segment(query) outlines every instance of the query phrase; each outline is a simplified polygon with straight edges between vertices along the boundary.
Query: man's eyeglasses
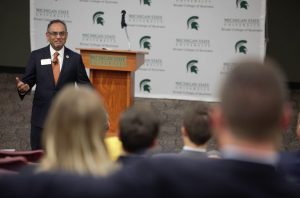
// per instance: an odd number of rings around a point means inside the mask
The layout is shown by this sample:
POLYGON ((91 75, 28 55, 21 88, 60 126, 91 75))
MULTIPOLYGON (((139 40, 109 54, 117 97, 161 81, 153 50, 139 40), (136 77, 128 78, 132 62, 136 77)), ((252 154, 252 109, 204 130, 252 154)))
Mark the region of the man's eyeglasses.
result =
POLYGON ((52 36, 58 36, 58 35, 63 37, 64 36, 65 36, 67 32, 63 32, 65 31, 61 32, 47 32, 52 36))

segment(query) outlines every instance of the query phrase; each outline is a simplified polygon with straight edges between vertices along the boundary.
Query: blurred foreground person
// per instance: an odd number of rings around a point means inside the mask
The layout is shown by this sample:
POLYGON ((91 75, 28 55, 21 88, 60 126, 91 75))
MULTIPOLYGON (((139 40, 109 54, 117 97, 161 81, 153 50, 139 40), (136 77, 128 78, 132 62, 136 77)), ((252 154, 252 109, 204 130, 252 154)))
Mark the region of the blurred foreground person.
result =
POLYGON ((1 197, 42 197, 46 195, 50 197, 142 197, 151 198, 182 197, 201 197, 205 198, 220 197, 239 197, 256 198, 260 197, 279 198, 299 198, 300 188, 289 182, 276 170, 278 144, 282 131, 288 126, 291 110, 287 100, 287 90, 285 86, 285 80, 282 74, 272 62, 261 63, 254 60, 241 62, 236 65, 225 80, 221 93, 221 103, 212 110, 211 114, 213 130, 220 145, 224 159, 216 160, 212 159, 202 160, 187 158, 183 160, 178 158, 155 158, 142 160, 134 165, 125 167, 121 171, 106 178, 80 177, 73 175, 54 174, 40 175, 32 177, 6 177, 0 178, 0 191, 1 197))
POLYGON ((159 120, 155 114, 151 110, 141 106, 131 106, 121 114, 119 122, 119 138, 122 143, 123 151, 124 149, 124 154, 119 157, 118 161, 123 164, 129 164, 135 161, 150 155, 149 153, 150 149, 154 147, 156 144, 159 131, 160 124, 159 120))
POLYGON ((45 151, 45 155, 42 159, 38 171, 63 171, 80 174, 105 175, 111 172, 115 167, 108 157, 107 150, 104 141, 107 119, 106 111, 98 94, 92 88, 81 86, 83 87, 76 88, 70 85, 63 89, 55 99, 47 119, 43 135, 43 143, 45 151))
MULTIPOLYGON (((293 182, 295 182, 300 185, 300 151, 298 148, 298 150, 290 152, 283 152, 280 157, 279 165, 279 169, 287 176, 287 178, 293 182)), ((298 113, 298 119, 296 128, 296 132, 299 140, 300 142, 300 113, 298 113)))

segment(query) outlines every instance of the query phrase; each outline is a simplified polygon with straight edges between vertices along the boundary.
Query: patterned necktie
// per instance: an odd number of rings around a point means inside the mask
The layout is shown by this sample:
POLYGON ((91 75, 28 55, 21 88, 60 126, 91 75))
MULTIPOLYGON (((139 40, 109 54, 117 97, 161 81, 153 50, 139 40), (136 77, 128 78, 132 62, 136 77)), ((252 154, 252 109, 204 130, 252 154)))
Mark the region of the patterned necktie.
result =
POLYGON ((60 66, 58 58, 59 54, 58 52, 55 52, 53 56, 52 67, 54 78, 55 83, 56 85, 59 77, 60 71, 60 66))

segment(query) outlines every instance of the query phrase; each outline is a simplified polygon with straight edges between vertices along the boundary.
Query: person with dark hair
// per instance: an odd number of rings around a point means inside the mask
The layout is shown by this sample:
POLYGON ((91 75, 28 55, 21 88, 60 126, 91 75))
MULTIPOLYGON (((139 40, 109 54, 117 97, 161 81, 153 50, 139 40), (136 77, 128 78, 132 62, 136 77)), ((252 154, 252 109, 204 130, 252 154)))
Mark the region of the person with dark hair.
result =
POLYGON ((120 117, 119 124, 119 138, 122 143, 122 145, 125 155, 121 155, 118 160, 120 162, 124 164, 128 162, 138 160, 138 159, 147 155, 147 151, 154 146, 155 146, 157 137, 159 132, 160 123, 157 117, 150 109, 144 108, 140 106, 132 106, 123 112, 120 117))
POLYGON ((299 198, 300 192, 300 187, 289 181, 277 170, 278 148, 281 133, 289 124, 291 108, 288 102, 288 96, 285 79, 274 63, 268 61, 264 63, 254 60, 239 62, 228 75, 224 82, 221 93, 221 102, 212 109, 211 116, 213 131, 220 146, 223 158, 218 160, 202 160, 187 158, 183 160, 178 158, 153 158, 142 160, 132 166, 126 167, 119 172, 107 178, 99 178, 68 176, 59 174, 49 175, 42 175, 35 177, 8 177, 0 178, 0 193, 2 197, 42 197, 46 195, 50 197, 58 196, 63 197, 143 197, 151 198, 176 197, 242 197, 255 198, 259 197, 286 198, 299 198))
POLYGON ((190 107, 186 110, 183 116, 183 120, 181 128, 181 134, 184 146, 180 152, 176 153, 160 153, 153 155, 156 157, 182 157, 203 158, 207 158, 210 152, 218 156, 218 151, 213 151, 207 152, 207 141, 211 138, 212 134, 210 122, 210 118, 209 114, 210 108, 209 104, 202 102, 197 102, 197 104, 190 107))
MULTIPOLYGON (((220 103, 215 105, 212 109, 210 115, 213 132, 219 145, 222 155, 222 159, 216 160, 197 160, 187 159, 181 160, 174 158, 163 159, 161 158, 151 162, 142 164, 138 167, 134 167, 130 174, 132 178, 138 179, 138 175, 143 175, 142 179, 138 181, 140 186, 148 186, 144 190, 153 185, 151 192, 155 193, 154 197, 162 197, 166 196, 173 197, 273 197, 299 197, 300 193, 300 188, 288 181, 286 177, 279 172, 277 168, 278 160, 278 151, 283 131, 286 130, 289 124, 291 113, 291 107, 288 98, 288 91, 284 75, 273 61, 266 59, 264 63, 252 59, 238 62, 228 74, 223 83, 220 94, 220 103), (155 186, 155 182, 160 183, 155 186)), ((150 193, 150 190, 144 194, 150 193)))
POLYGON ((181 129, 182 138, 184 143, 184 148, 177 154, 185 157, 206 158, 207 156, 207 143, 210 138, 212 134, 211 130, 209 114, 209 106, 203 102, 200 102, 195 106, 192 107, 184 113, 183 122, 181 129))
POLYGON ((77 53, 65 47, 65 45, 68 35, 67 27, 64 21, 58 20, 50 21, 47 27, 46 37, 50 45, 32 52, 26 67, 25 73, 22 78, 16 77, 16 85, 20 98, 23 99, 31 90, 35 84, 36 88, 33 101, 31 119, 31 127, 30 142, 32 150, 41 149, 41 137, 45 119, 52 101, 57 92, 63 87, 68 84, 76 84, 74 83, 91 85, 90 81, 86 73, 84 65, 81 56, 77 53))

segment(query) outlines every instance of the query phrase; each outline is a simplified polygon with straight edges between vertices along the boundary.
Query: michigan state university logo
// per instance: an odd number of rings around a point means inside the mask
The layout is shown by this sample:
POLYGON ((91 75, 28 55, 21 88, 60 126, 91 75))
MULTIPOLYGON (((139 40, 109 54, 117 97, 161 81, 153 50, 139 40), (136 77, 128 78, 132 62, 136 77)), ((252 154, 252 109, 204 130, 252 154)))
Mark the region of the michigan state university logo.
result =
POLYGON ((249 5, 247 1, 248 0, 236 0, 236 4, 237 8, 246 9, 247 10, 249 5))
POLYGON ((104 17, 103 19, 104 12, 100 11, 98 12, 96 12, 93 16, 93 23, 100 24, 103 26, 104 24, 104 17))
POLYGON ((189 29, 193 29, 198 30, 199 25, 197 21, 199 18, 198 16, 194 16, 190 17, 187 21, 187 28, 189 29))
POLYGON ((151 2, 152 4, 151 0, 140 0, 140 4, 143 5, 141 4, 151 6, 151 2))
POLYGON ((151 92, 151 88, 149 84, 151 81, 150 79, 144 79, 142 80, 141 80, 139 84, 140 90, 140 91, 145 92, 151 93, 149 92, 151 92))
POLYGON ((140 40, 139 42, 140 46, 140 48, 146 49, 150 50, 151 46, 151 44, 149 40, 152 38, 149 36, 143 36, 140 40))
POLYGON ((248 49, 247 48, 246 46, 247 42, 246 40, 242 40, 238 41, 235 45, 235 51, 236 53, 240 53, 247 54, 248 49))
POLYGON ((198 68, 196 64, 199 62, 196 60, 192 60, 190 61, 186 64, 187 72, 191 73, 198 74, 198 68))

